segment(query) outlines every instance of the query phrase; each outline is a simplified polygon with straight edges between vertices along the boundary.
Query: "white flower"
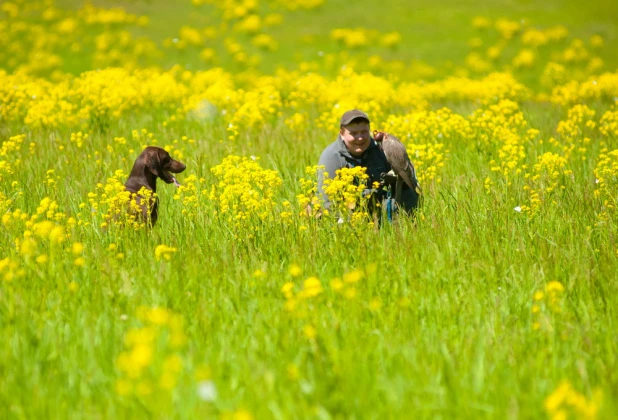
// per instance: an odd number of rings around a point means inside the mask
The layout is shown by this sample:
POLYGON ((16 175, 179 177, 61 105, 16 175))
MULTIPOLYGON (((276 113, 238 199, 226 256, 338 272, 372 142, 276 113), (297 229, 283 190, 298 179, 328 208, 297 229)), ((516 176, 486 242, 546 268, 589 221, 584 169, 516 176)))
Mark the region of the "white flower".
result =
POLYGON ((213 381, 209 380, 201 381, 197 384, 197 391, 198 395, 201 400, 210 402, 214 401, 217 397, 217 390, 215 385, 213 381))
POLYGON ((520 206, 516 206, 514 209, 514 211, 519 212, 523 211, 522 210, 520 206))

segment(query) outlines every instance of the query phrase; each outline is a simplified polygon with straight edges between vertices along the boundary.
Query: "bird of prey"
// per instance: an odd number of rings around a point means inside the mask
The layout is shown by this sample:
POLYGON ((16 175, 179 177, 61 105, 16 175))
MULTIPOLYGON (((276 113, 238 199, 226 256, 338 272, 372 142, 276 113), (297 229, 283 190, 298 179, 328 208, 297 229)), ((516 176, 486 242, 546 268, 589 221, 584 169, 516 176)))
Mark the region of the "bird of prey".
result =
POLYGON ((407 184, 409 188, 416 190, 420 194, 421 193, 414 167, 408 155, 405 147, 398 138, 390 134, 376 131, 374 134, 374 139, 383 151, 396 177, 395 199, 398 204, 402 203, 401 199, 403 183, 407 184))

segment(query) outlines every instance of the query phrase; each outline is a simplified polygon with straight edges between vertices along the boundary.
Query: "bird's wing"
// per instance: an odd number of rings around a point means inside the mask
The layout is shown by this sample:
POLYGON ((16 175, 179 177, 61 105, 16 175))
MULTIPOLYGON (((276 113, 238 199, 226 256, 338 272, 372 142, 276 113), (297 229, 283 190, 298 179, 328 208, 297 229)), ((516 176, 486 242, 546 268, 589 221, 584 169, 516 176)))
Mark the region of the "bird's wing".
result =
POLYGON ((408 156, 404 145, 396 137, 388 135, 388 138, 383 141, 384 152, 394 172, 400 176, 409 187, 414 189, 416 185, 413 166, 408 156))
POLYGON ((409 159, 408 160, 408 164, 403 172, 399 174, 410 188, 414 189, 419 186, 418 185, 418 179, 417 181, 415 170, 413 165, 409 159))
POLYGON ((416 184, 414 176, 410 166, 407 166, 406 169, 400 171, 396 171, 397 173, 411 189, 414 189, 416 184))

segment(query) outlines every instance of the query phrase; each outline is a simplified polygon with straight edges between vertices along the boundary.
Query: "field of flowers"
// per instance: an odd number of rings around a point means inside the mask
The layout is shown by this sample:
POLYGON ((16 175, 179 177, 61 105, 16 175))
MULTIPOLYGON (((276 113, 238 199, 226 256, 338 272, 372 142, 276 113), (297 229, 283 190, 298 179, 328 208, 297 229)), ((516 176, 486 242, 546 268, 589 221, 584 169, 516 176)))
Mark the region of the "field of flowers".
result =
MULTIPOLYGON (((612 2, 594 0, 580 11, 580 3, 548 1, 538 11, 532 3, 491 0, 482 11, 458 3, 421 1, 415 10, 396 0, 366 2, 366 9, 338 0, 240 0, 146 1, 9 0, 0 2, 0 418, 198 418, 251 419, 274 418, 612 418, 618 410, 618 12, 612 2), (416 216, 377 226, 359 210, 340 221, 332 213, 317 220, 316 165, 321 151, 336 138, 340 115, 351 107, 366 110, 374 129, 391 132, 403 141, 418 171, 425 203, 416 216), (178 188, 159 181, 159 220, 152 229, 126 213, 128 196, 123 187, 135 158, 147 144, 163 147, 187 166, 178 188)), ((347 213, 360 194, 351 181, 362 173, 342 172, 329 186, 336 212, 347 213)))

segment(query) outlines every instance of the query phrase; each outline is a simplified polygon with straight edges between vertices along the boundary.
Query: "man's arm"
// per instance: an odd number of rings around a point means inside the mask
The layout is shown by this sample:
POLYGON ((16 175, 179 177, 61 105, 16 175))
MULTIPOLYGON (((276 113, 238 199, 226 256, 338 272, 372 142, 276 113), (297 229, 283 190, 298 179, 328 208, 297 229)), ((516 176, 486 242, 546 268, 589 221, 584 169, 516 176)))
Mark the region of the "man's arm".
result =
POLYGON ((324 167, 318 171, 318 191, 324 203, 324 208, 329 210, 331 203, 324 191, 324 181, 326 177, 332 180, 335 176, 336 171, 342 168, 341 160, 336 151, 329 147, 324 150, 320 157, 318 165, 324 167))

